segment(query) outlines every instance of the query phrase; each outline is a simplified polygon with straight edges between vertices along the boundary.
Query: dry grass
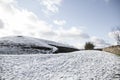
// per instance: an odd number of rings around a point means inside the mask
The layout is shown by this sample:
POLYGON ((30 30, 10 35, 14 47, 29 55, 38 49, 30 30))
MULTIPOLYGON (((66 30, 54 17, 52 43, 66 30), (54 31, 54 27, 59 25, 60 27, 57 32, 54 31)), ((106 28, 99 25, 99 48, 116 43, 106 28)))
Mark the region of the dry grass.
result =
POLYGON ((112 46, 104 48, 103 51, 109 52, 112 53, 119 55, 120 55, 120 45, 115 45, 117 46, 112 46))

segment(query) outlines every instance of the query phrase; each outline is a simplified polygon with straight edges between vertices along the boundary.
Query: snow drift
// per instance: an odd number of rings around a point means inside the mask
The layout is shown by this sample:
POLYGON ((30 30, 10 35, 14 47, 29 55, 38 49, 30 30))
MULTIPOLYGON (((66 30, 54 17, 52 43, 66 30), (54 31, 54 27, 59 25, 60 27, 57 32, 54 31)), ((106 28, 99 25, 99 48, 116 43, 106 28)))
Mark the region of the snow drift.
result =
POLYGON ((65 53, 61 54, 41 54, 23 55, 0 55, 0 80, 120 80, 120 57, 117 56, 113 54, 101 51, 77 51, 79 52, 68 53, 70 54, 65 53))
POLYGON ((78 49, 68 45, 66 45, 59 43, 51 41, 40 39, 30 37, 22 36, 14 36, 10 37, 4 37, 0 39, 0 54, 22 54, 24 53, 29 54, 44 53, 44 54, 48 53, 52 53, 65 52, 70 52, 78 50, 78 49))

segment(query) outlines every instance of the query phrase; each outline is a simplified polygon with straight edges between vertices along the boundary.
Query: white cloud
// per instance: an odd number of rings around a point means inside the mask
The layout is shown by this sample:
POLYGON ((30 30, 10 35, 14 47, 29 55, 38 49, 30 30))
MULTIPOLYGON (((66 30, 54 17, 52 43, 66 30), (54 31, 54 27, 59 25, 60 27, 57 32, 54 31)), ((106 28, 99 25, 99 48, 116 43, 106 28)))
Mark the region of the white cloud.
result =
POLYGON ((104 41, 104 40, 97 37, 91 37, 91 42, 93 42, 95 46, 99 48, 100 47, 101 48, 102 47, 106 47, 110 45, 110 44, 104 41))
POLYGON ((4 28, 4 24, 2 20, 0 18, 0 29, 3 29, 4 28))
POLYGON ((39 0, 41 5, 43 6, 43 11, 46 13, 50 12, 55 13, 57 13, 59 11, 59 7, 61 4, 62 0, 39 0))
POLYGON ((15 0, 0 0, 0 3, 11 3, 15 2, 15 0))
POLYGON ((57 32, 59 35, 60 36, 64 38, 74 38, 72 37, 76 38, 83 39, 89 38, 89 35, 85 33, 81 30, 80 29, 75 27, 72 27, 69 29, 60 28, 57 32))
POLYGON ((115 30, 117 31, 110 32, 108 33, 109 37, 114 39, 116 36, 116 34, 120 35, 120 30, 115 30))
POLYGON ((115 44, 119 44, 119 42, 117 42, 118 38, 119 35, 120 37, 120 30, 114 30, 116 31, 109 32, 108 35, 109 37, 115 40, 116 40, 115 44))
POLYGON ((4 34, 5 32, 9 34, 9 33, 12 34, 17 33, 16 36, 19 32, 19 34, 21 33, 23 35, 29 35, 29 33, 36 33, 36 35, 40 35, 36 32, 42 32, 40 33, 50 31, 52 26, 51 26, 44 21, 37 18, 37 17, 34 13, 24 9, 19 9, 15 6, 13 6, 18 4, 15 4, 13 0, 10 1, 12 2, 7 3, 7 0, 5 3, 4 0, 3 1, 3 3, 1 0, 0 7, 0 16, 1 14, 0 18, 4 23, 5 21, 5 25, 4 34), (8 11, 8 7, 9 5, 9 9, 8 11))
POLYGON ((66 22, 65 20, 54 20, 53 23, 57 25, 61 26, 67 23, 66 22))
POLYGON ((110 38, 114 38, 114 36, 113 32, 109 32, 108 35, 110 38))

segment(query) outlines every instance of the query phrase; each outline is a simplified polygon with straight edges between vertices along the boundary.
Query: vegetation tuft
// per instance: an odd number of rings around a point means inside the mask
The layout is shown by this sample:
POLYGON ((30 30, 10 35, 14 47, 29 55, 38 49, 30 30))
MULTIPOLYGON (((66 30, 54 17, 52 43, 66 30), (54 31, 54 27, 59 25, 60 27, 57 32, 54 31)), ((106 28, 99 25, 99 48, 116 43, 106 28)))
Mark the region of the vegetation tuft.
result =
POLYGON ((85 46, 85 50, 93 50, 95 46, 92 42, 86 42, 85 46))

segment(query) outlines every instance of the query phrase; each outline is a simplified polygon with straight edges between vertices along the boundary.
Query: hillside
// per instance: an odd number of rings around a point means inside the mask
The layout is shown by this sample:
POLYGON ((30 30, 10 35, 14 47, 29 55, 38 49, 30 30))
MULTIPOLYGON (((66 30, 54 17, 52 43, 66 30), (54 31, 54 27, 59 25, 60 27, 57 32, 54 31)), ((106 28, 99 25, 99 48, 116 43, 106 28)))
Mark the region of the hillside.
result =
POLYGON ((110 52, 115 54, 120 55, 120 45, 114 45, 116 46, 112 46, 104 48, 103 51, 110 52))
POLYGON ((22 53, 31 54, 41 53, 45 54, 56 53, 68 52, 77 51, 78 49, 71 46, 55 42, 41 39, 29 37, 23 36, 9 36, 11 37, 6 37, 0 38, 0 54, 24 54, 22 53))
POLYGON ((113 54, 101 51, 94 51, 90 50, 92 51, 80 51, 71 53, 55 54, 49 54, 43 55, 45 54, 39 54, 39 57, 38 54, 26 55, 0 55, 0 80, 119 80, 120 78, 120 57, 117 56, 113 54))

